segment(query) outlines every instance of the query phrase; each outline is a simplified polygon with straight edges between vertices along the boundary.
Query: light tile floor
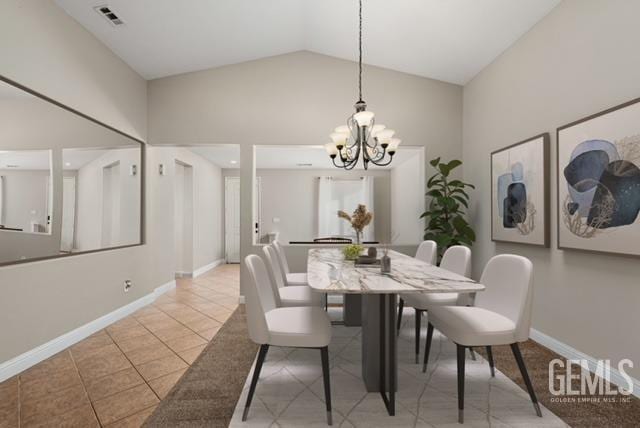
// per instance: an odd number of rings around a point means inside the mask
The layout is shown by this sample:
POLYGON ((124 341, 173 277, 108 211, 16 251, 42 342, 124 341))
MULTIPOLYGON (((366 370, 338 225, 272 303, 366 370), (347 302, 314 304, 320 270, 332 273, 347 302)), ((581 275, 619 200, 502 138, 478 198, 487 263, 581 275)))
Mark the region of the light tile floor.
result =
POLYGON ((0 428, 54 426, 99 427, 139 427, 197 357, 238 305, 239 287, 239 265, 222 265, 196 279, 179 279, 175 290, 166 293, 150 305, 98 332, 68 349, 36 365, 19 375, 0 384, 0 428))
MULTIPOLYGON (((399 372, 398 376, 397 413, 394 417, 388 416, 379 393, 367 393, 361 378, 361 336, 359 328, 334 326, 332 340, 329 348, 334 426, 347 427, 566 427, 565 422, 543 407, 543 419, 536 416, 528 394, 496 369, 496 378, 491 378, 488 364, 479 354, 474 362, 468 356, 466 366, 465 425, 457 424, 457 378, 455 345, 436 331, 428 371, 423 375, 420 365, 414 363, 413 314, 407 314, 398 343, 399 372)), ((234 412, 230 427, 326 427, 323 386, 319 351, 271 347, 268 353, 252 405, 248 420, 243 423, 241 419, 249 383, 249 377, 234 412)), ((423 330, 422 344, 427 335, 423 330)))

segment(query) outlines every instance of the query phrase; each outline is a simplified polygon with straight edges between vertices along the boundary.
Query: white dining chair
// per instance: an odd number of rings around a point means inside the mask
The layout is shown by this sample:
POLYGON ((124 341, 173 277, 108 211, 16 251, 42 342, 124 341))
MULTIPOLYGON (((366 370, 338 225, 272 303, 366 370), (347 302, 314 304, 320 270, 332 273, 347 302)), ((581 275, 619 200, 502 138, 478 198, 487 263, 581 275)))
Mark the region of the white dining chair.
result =
POLYGON ((289 286, 285 286, 284 282, 286 279, 280 267, 276 250, 272 245, 265 245, 263 249, 268 270, 270 274, 272 284, 276 298, 276 303, 278 307, 313 306, 324 306, 324 295, 314 291, 309 285, 289 286))
POLYGON ((492 376, 496 376, 491 347, 497 345, 510 345, 531 399, 537 415, 542 416, 540 408, 523 359, 518 344, 528 340, 531 323, 532 288, 532 263, 526 258, 515 255, 499 255, 494 257, 487 263, 480 281, 487 288, 482 292, 478 293, 475 302, 475 306, 437 306, 430 309, 425 354, 425 365, 428 360, 434 328, 438 330, 457 345, 458 394, 459 422, 463 424, 464 416, 465 348, 485 346, 492 376))
POLYGON ((415 258, 429 264, 434 265, 437 263, 437 243, 432 240, 426 240, 421 243, 418 247, 416 253, 415 258))
POLYGON ((285 276, 285 286, 291 286, 308 285, 307 277, 307 273, 291 273, 289 267, 284 248, 280 242, 276 240, 271 245, 273 246, 277 253, 281 269, 285 276))
MULTIPOLYGON (((432 240, 426 240, 419 245, 415 255, 415 258, 431 265, 435 265, 437 262, 437 243, 432 240)), ((405 304, 405 295, 400 295, 399 302, 399 307, 397 321, 397 329, 399 334, 402 319, 403 311, 405 304)), ((418 362, 417 358, 415 362, 418 362)))
MULTIPOLYGON (((414 308, 415 314, 415 363, 419 362, 421 324, 422 313, 428 311, 429 307, 436 305, 454 305, 460 302, 461 298, 458 293, 408 293, 401 295, 401 302, 400 300, 397 327, 399 333, 401 326, 401 319, 403 310, 405 305, 414 308)), ((469 248, 465 246, 456 245, 448 248, 443 256, 440 267, 457 274, 467 277, 471 275, 471 252, 469 248)))
POLYGON ((261 369, 270 346, 302 348, 312 348, 320 350, 323 374, 327 421, 328 425, 332 425, 330 382, 328 347, 331 340, 331 326, 329 318, 325 311, 318 307, 277 307, 274 291, 265 265, 261 258, 256 255, 249 255, 244 259, 249 272, 250 281, 245 294, 246 304, 247 323, 250 339, 260 346, 243 414, 242 421, 246 421, 261 369))

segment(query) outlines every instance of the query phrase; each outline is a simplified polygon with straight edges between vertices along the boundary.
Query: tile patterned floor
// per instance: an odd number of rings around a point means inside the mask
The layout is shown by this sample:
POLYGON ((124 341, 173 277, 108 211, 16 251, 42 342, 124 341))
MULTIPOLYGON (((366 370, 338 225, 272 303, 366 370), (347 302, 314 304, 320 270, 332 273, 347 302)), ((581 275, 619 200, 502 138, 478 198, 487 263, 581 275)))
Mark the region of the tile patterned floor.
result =
MULTIPOLYGON (((467 357, 465 390, 465 425, 457 424, 457 381, 455 345, 436 331, 427 374, 422 374, 420 365, 414 364, 413 314, 407 314, 398 343, 399 373, 398 378, 397 415, 389 417, 378 393, 367 393, 361 378, 361 337, 360 328, 333 326, 333 337, 329 348, 334 426, 347 427, 567 427, 565 423, 547 409, 543 408, 543 418, 537 418, 527 393, 496 369, 496 378, 491 378, 488 363, 478 355, 476 362, 467 357)), ((326 427, 322 376, 319 351, 274 347, 269 349, 248 419, 244 424, 241 419, 249 382, 249 376, 234 412, 230 427, 326 427)), ((423 344, 427 328, 423 328, 423 344)))
POLYGON ((239 265, 222 265, 197 279, 178 279, 176 289, 164 294, 151 305, 144 308, 11 379, 0 384, 0 428, 57 426, 100 427, 139 427, 197 357, 238 305, 239 287, 239 265))

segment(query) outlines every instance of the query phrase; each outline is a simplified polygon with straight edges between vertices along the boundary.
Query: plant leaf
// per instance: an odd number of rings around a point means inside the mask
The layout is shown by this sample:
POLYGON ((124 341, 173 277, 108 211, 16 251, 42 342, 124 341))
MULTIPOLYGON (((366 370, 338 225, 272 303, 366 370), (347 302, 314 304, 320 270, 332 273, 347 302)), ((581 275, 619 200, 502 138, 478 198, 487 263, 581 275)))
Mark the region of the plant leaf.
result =
POLYGON ((430 165, 434 167, 435 167, 439 164, 440 160, 440 157, 439 157, 437 158, 436 158, 430 161, 430 165))
POLYGON ((468 208, 468 201, 464 198, 458 195, 453 196, 453 198, 460 202, 463 205, 467 208, 468 208))
POLYGON ((462 164, 462 161, 458 160, 451 160, 447 165, 447 166, 449 170, 450 171, 456 168, 462 164))

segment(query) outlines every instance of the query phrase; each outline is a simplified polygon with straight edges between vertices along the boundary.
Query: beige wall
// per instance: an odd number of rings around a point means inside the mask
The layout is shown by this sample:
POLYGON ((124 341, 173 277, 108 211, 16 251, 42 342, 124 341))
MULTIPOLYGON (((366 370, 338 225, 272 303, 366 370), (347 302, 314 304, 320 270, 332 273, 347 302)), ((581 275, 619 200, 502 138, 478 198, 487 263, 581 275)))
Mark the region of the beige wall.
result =
POLYGON ((419 244, 423 239, 425 224, 424 220, 420 218, 426 207, 425 202, 426 185, 425 174, 425 163, 424 154, 420 153, 405 162, 398 167, 392 169, 390 177, 391 190, 390 211, 392 221, 391 228, 393 243, 398 245, 419 244), (418 176, 422 182, 418 183, 418 176))
POLYGON ((555 128, 640 96, 640 91, 637 19, 640 14, 640 2, 624 0, 565 0, 544 19, 464 88, 464 177, 478 187, 473 196, 472 218, 478 235, 478 242, 473 247, 475 275, 479 274, 484 264, 493 254, 511 252, 530 257, 535 267, 534 328, 591 356, 616 360, 630 357, 637 365, 631 372, 637 379, 640 375, 640 342, 636 339, 640 316, 637 305, 640 300, 640 262, 636 259, 605 255, 593 255, 570 250, 562 251, 556 249, 556 207, 555 128), (489 152, 543 132, 551 132, 551 209, 551 250, 521 245, 495 244, 490 241, 490 183, 489 152))
MULTIPOLYGON (((0 4, 0 74, 17 81, 123 131, 142 138, 146 137, 146 82, 52 2, 36 0, 3 0, 0 4)), ((5 361, 118 308, 148 293, 161 283, 150 281, 149 265, 150 253, 147 246, 131 248, 0 268, 0 311, 3 321, 0 327, 0 361, 5 361), (123 294, 123 282, 130 278, 134 285, 129 293, 123 294)))
MULTIPOLYGON (((149 139, 152 144, 240 144, 241 168, 241 257, 260 250, 252 244, 252 186, 254 171, 254 145, 309 144, 323 144, 334 127, 345 122, 357 97, 357 67, 355 63, 307 52, 298 52, 265 59, 149 81, 149 139)), ((380 122, 396 130, 405 145, 426 146, 426 159, 438 156, 448 159, 461 157, 462 101, 462 87, 376 67, 366 66, 364 70, 364 97, 380 122)))

